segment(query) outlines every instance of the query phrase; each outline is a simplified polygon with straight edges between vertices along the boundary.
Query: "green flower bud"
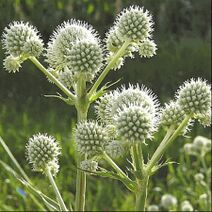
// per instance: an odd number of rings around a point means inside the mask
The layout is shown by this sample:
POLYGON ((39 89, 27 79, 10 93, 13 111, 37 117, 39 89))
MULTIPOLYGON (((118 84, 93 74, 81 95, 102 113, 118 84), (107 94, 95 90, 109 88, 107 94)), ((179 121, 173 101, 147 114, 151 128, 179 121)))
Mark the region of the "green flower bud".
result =
POLYGON ((131 7, 126 9, 122 11, 120 15, 118 17, 116 23, 117 30, 122 41, 123 40, 131 40, 136 42, 139 41, 144 40, 150 37, 151 37, 151 32, 153 31, 152 26, 153 25, 152 18, 148 11, 144 11, 144 9, 139 7, 140 6, 133 6, 131 7))
POLYGON ((165 107, 162 109, 160 117, 160 124, 164 126, 170 127, 170 126, 174 125, 178 126, 183 120, 185 117, 185 113, 179 105, 175 102, 171 101, 169 104, 165 104, 165 107))
POLYGON ((21 61, 19 57, 15 57, 11 55, 10 55, 6 57, 3 64, 4 64, 4 68, 10 73, 14 73, 18 72, 21 66, 22 61, 21 61))
POLYGON ((85 160, 81 162, 80 167, 82 170, 90 172, 95 172, 97 170, 98 166, 98 162, 91 160, 85 160))
POLYGON ((32 164, 33 170, 41 172, 45 172, 45 171, 47 167, 51 170, 53 174, 57 174, 59 166, 58 165, 58 155, 61 153, 58 144, 54 138, 45 134, 40 134, 40 133, 36 135, 35 135, 31 138, 29 140, 26 146, 26 156, 28 161, 32 164))
POLYGON ((149 205, 147 209, 147 211, 159 211, 159 207, 156 205, 149 205))
POLYGON ((69 69, 73 71, 74 76, 77 78, 83 73, 87 81, 91 81, 96 75, 99 71, 102 65, 103 57, 101 46, 88 40, 82 40, 75 43, 75 44, 67 54, 68 65, 67 65, 69 69))
POLYGON ((190 202, 185 200, 185 202, 184 200, 181 204, 181 210, 184 211, 188 211, 186 212, 190 211, 194 211, 193 207, 190 203, 190 202))
POLYGON ((176 206, 177 204, 177 200, 173 195, 169 194, 164 194, 161 199, 161 204, 164 208, 169 209, 170 209, 176 206))
POLYGON ((77 150, 81 153, 79 154, 91 156, 101 155, 103 150, 105 150, 105 146, 108 145, 109 140, 107 132, 104 126, 93 121, 89 121, 87 122, 83 122, 77 125, 76 136, 77 150))
MULTIPOLYGON (((33 48, 34 49, 38 47, 39 45, 39 54, 42 52, 43 48, 43 42, 38 34, 38 33, 37 29, 27 23, 19 22, 14 22, 9 25, 9 27, 5 28, 5 31, 3 35, 3 41, 2 39, 3 44, 3 48, 5 49, 7 54, 13 55, 15 57, 25 54, 25 51, 33 48), (30 45, 28 46, 26 48, 26 45, 30 45)), ((33 50, 29 52, 33 54, 29 56, 36 56, 37 56, 37 52, 33 50)))
POLYGON ((124 147, 122 142, 118 141, 113 141, 109 143, 106 147, 106 153, 111 157, 115 159, 118 158, 122 157, 124 155, 125 151, 124 147))
POLYGON ((177 97, 179 105, 180 105, 187 114, 196 114, 196 115, 200 114, 204 115, 205 114, 210 110, 211 106, 211 90, 209 85, 203 80, 199 78, 197 80, 193 79, 190 80, 185 82, 180 88, 177 93, 177 97))
POLYGON ((139 45, 139 53, 141 57, 145 57, 149 58, 154 56, 155 54, 156 56, 156 52, 157 48, 155 43, 153 42, 155 41, 150 40, 146 40, 142 42, 139 45))
POLYGON ((121 139, 132 142, 138 142, 136 141, 142 142, 146 139, 149 138, 150 140, 155 129, 153 117, 145 110, 140 106, 136 106, 132 105, 129 107, 124 107, 122 111, 121 109, 116 116, 114 125, 116 126, 117 132, 121 139))

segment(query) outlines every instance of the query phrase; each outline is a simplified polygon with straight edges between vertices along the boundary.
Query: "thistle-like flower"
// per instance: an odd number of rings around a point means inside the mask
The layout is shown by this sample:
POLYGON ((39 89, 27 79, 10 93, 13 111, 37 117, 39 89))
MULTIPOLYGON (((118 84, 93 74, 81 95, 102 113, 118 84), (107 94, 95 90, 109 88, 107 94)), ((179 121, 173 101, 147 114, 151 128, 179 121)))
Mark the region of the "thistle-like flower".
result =
POLYGON ((60 26, 57 29, 53 34, 48 44, 47 52, 46 56, 47 58, 46 60, 49 64, 49 66, 57 71, 64 71, 64 69, 69 68, 72 73, 75 81, 78 77, 80 73, 84 73, 83 76, 88 81, 92 80, 98 71, 99 71, 102 64, 103 56, 103 51, 96 33, 92 27, 87 24, 72 19, 71 21, 65 22, 60 26))
POLYGON ((150 205, 147 207, 147 211, 151 211, 149 212, 155 211, 159 211, 159 206, 155 205, 150 205))
POLYGON ((128 106, 130 107, 124 107, 123 110, 119 110, 116 116, 115 117, 115 121, 114 125, 116 126, 117 132, 121 139, 132 142, 144 142, 146 138, 147 139, 151 139, 152 135, 155 130, 155 126, 153 117, 149 114, 150 113, 143 108, 144 107, 133 105, 128 106))
POLYGON ((150 115, 155 116, 158 112, 159 108, 159 104, 157 99, 156 97, 151 90, 147 89, 146 87, 142 85, 141 87, 138 85, 132 86, 134 85, 129 85, 129 88, 122 87, 121 91, 117 90, 115 94, 116 95, 115 100, 111 109, 111 111, 113 115, 117 114, 118 110, 122 110, 124 106, 125 107, 128 107, 133 104, 134 105, 140 106, 146 110, 150 115))
POLYGON ((11 55, 15 57, 22 56, 26 57, 26 58, 30 56, 34 56, 36 57, 40 55, 43 50, 43 41, 42 41, 38 32, 36 28, 35 28, 28 23, 18 22, 14 22, 9 25, 9 26, 5 28, 5 31, 3 35, 3 47, 6 51, 6 55, 11 55))
POLYGON ((202 173, 198 173, 194 175, 194 178, 196 182, 200 182, 204 180, 204 175, 202 173))
POLYGON ((139 44, 139 54, 141 57, 145 57, 149 58, 154 56, 155 54, 156 56, 156 52, 157 48, 156 45, 153 40, 145 40, 139 44))
POLYGON ((52 136, 48 136, 45 134, 41 134, 39 133, 30 138, 26 146, 26 156, 28 161, 32 164, 33 170, 45 173, 46 169, 49 168, 53 174, 54 176, 58 171, 59 166, 58 163, 58 156, 60 153, 60 149, 57 142, 52 136))
POLYGON ((122 41, 123 40, 130 40, 135 42, 142 41, 151 37, 151 32, 153 31, 152 24, 153 26, 152 18, 148 11, 144 11, 144 9, 138 6, 130 6, 132 7, 123 10, 118 17, 116 21, 116 24, 117 30, 122 41))
POLYGON ((93 160, 85 160, 80 163, 80 168, 85 171, 94 172, 97 170, 98 166, 98 162, 97 162, 93 160))
POLYGON ((82 122, 78 124, 76 132, 76 136, 77 150, 81 153, 79 154, 91 156, 101 155, 104 150, 105 150, 105 146, 108 145, 109 139, 107 132, 107 131, 104 126, 96 122, 92 121, 85 121, 87 122, 82 122))
POLYGON ((99 71, 101 67, 103 60, 103 54, 101 46, 97 43, 89 40, 79 40, 81 41, 77 41, 67 54, 67 60, 68 62, 67 67, 72 71, 74 76, 78 78, 82 73, 86 80, 87 81, 91 81, 96 75, 99 71))
POLYGON ((74 83, 74 79, 73 72, 71 71, 67 68, 65 68, 64 71, 60 71, 56 73, 56 75, 60 82, 62 82, 66 87, 70 89, 73 85, 74 83))
POLYGON ((174 126, 178 126, 183 120, 185 116, 185 113, 179 105, 175 102, 171 101, 169 104, 165 104, 165 107, 162 109, 160 117, 160 124, 163 126, 168 126, 166 127, 174 126))
POLYGON ((177 205, 177 201, 176 197, 172 196, 174 195, 168 194, 164 194, 161 199, 161 205, 165 208, 170 209, 177 205))
POLYGON ((199 78, 197 80, 193 79, 190 80, 185 82, 180 88, 177 93, 177 100, 179 104, 182 108, 187 114, 199 115, 203 115, 207 114, 211 107, 211 90, 210 86, 206 83, 206 81, 199 78))
POLYGON ((11 55, 10 55, 6 57, 4 61, 4 68, 10 73, 14 73, 18 72, 21 66, 22 61, 19 57, 15 57, 11 55))
POLYGON ((189 212, 190 211, 194 211, 193 207, 190 203, 190 202, 186 200, 182 202, 181 205, 181 211, 185 211, 189 212))

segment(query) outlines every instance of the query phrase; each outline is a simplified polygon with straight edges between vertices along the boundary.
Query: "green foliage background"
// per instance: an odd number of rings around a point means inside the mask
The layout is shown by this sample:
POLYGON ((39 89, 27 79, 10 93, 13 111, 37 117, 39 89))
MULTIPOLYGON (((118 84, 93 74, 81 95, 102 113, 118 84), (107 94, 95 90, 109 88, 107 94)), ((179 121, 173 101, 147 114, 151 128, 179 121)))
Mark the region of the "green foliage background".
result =
MULTIPOLYGON (((53 30, 62 22, 72 18, 83 20, 93 25, 103 39, 106 32, 112 24, 118 12, 127 6, 135 4, 143 6, 153 14, 155 25, 154 39, 158 46, 157 55, 151 59, 141 59, 137 57, 132 60, 127 60, 121 70, 109 74, 106 80, 113 81, 122 78, 119 84, 136 83, 142 83, 151 88, 159 97, 162 104, 174 97, 174 92, 183 81, 192 77, 201 77, 211 80, 211 0, 103 0, 0 0, 0 33, 11 21, 18 20, 28 21, 37 27, 42 35, 43 39, 47 42, 53 30)), ((67 106, 55 99, 44 98, 43 94, 52 94, 58 91, 55 86, 47 82, 45 77, 29 62, 25 62, 21 71, 15 75, 9 74, 3 70, 2 62, 4 58, 3 52, 0 45, 0 133, 17 158, 36 182, 48 192, 48 187, 42 176, 32 173, 25 160, 24 153, 24 146, 28 138, 33 134, 39 132, 46 132, 55 136, 60 140, 63 148, 63 156, 61 160, 61 171, 57 180, 66 201, 73 199, 75 172, 75 163, 73 159, 73 146, 71 129, 74 124, 76 115, 74 109, 67 106)), ((133 208, 133 196, 129 195, 122 185, 111 180, 89 177, 87 204, 87 209, 92 210, 129 210, 133 208)), ((33 208, 33 203, 28 199, 18 194, 17 188, 22 187, 15 181, 0 167, 0 209, 15 209, 20 210, 33 208)), ((178 160, 178 152, 176 148, 182 146, 184 139, 179 140, 168 152, 167 156, 178 160)), ((210 136, 210 130, 195 126, 191 134, 191 138, 198 134, 210 136)), ((0 159, 9 162, 8 158, 0 146, 0 159)), ((156 176, 156 180, 166 176, 166 167, 156 176)), ((155 141, 147 150, 152 151, 158 145, 155 141)), ((91 108, 89 117, 93 117, 93 108, 91 108)), ((157 135, 158 141, 163 135, 157 135)), ((160 184, 165 185, 161 179, 160 184)), ((124 162, 120 161, 125 166, 124 162)))

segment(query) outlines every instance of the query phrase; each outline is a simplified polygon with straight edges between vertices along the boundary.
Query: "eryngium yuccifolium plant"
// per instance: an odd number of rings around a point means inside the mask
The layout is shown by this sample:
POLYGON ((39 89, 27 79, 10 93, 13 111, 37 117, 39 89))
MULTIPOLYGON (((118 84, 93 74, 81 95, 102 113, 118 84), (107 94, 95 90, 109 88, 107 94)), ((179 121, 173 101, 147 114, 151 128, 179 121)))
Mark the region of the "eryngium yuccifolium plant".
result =
POLYGON ((177 93, 177 100, 179 104, 182 108, 187 114, 200 115, 198 114, 203 115, 208 113, 208 112, 211 108, 211 89, 210 85, 208 85, 206 81, 199 78, 197 79, 189 79, 191 80, 185 82, 180 88, 177 93))
POLYGON ((121 139, 126 140, 131 142, 135 142, 139 141, 140 142, 145 141, 145 139, 151 139, 152 135, 155 130, 154 119, 149 113, 148 111, 147 111, 143 108, 140 106, 132 105, 128 107, 125 107, 117 113, 117 115, 115 119, 115 124, 117 131, 117 132, 121 139))
POLYGON ((168 194, 164 194, 161 199, 161 204, 164 208, 169 209, 171 209, 177 205, 177 201, 176 197, 172 196, 174 195, 168 194))
POLYGON ((157 48, 155 43, 153 42, 155 41, 149 40, 145 40, 139 44, 139 54, 141 57, 145 57, 149 58, 154 56, 156 53, 157 48))
POLYGON ((138 6, 133 6, 131 7, 126 9, 121 12, 116 21, 116 25, 118 34, 120 35, 121 40, 130 40, 135 42, 142 41, 150 37, 151 37, 152 27, 153 24, 151 16, 147 10, 146 11, 142 8, 138 6))
POLYGON ((189 212, 190 211, 194 211, 193 207, 189 201, 186 200, 182 202, 181 205, 181 211, 185 211, 189 212))
POLYGON ((54 175, 58 172, 59 165, 58 164, 58 157, 60 154, 60 148, 56 140, 51 136, 46 135, 48 134, 41 134, 39 133, 30 138, 26 146, 26 155, 27 159, 32 166, 34 171, 43 172, 43 174, 48 167, 51 170, 54 175))
POLYGON ((81 155, 87 155, 93 157, 91 156, 101 155, 104 150, 105 150, 105 146, 108 144, 109 140, 107 131, 104 126, 94 121, 84 121, 86 122, 82 122, 77 125, 76 136, 77 149, 81 155))
POLYGON ((167 104, 166 103, 164 107, 161 111, 160 120, 160 125, 163 126, 168 126, 166 127, 174 126, 178 126, 183 120, 185 116, 185 113, 177 102, 172 101, 167 104))
POLYGON ((38 57, 41 53, 43 50, 43 42, 40 37, 36 28, 35 28, 28 23, 18 22, 14 22, 9 25, 9 26, 5 28, 5 32, 4 32, 2 41, 3 43, 3 47, 6 51, 6 55, 11 55, 15 57, 22 56, 27 57, 25 58, 32 56, 38 57))

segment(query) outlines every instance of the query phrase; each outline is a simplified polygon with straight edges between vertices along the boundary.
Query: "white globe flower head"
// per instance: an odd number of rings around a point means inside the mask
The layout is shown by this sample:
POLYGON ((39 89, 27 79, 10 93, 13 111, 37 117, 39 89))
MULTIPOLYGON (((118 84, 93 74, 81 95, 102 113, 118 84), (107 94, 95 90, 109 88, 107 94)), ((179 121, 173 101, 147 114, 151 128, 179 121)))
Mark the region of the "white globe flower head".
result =
POLYGON ((195 138, 193 142, 193 145, 197 152, 201 153, 205 153, 204 154, 209 151, 211 150, 211 140, 202 136, 199 136, 195 137, 195 138))
POLYGON ((77 149, 81 155, 87 155, 90 157, 100 155, 105 151, 105 146, 107 146, 109 141, 109 139, 107 131, 104 126, 94 121, 84 121, 86 122, 82 122, 77 125, 76 136, 77 149))
POLYGON ((147 211, 160 211, 159 208, 159 206, 157 205, 150 205, 147 207, 147 211))
POLYGON ((200 182, 204 180, 204 175, 202 173, 198 173, 194 175, 194 178, 196 182, 200 182))
POLYGON ((145 139, 151 139, 152 135, 155 131, 155 125, 154 118, 150 115, 148 111, 146 111, 143 107, 134 105, 130 105, 129 107, 124 107, 121 111, 120 109, 114 119, 114 124, 116 127, 117 133, 121 140, 128 141, 131 143, 138 142, 145 142, 145 139))
POLYGON ((6 57, 3 64, 5 69, 10 73, 14 73, 19 72, 19 71, 21 67, 22 60, 18 57, 15 57, 11 55, 10 55, 6 57))
POLYGON ((56 76, 59 80, 63 84, 68 88, 70 89, 74 84, 74 78, 72 70, 71 72, 70 69, 66 68, 63 69, 65 70, 57 72, 56 75, 56 76))
POLYGON ((124 9, 117 18, 115 26, 116 26, 121 40, 130 40, 136 42, 142 41, 151 37, 151 34, 153 30, 153 24, 152 17, 146 9, 146 11, 142 8, 138 6, 131 6, 131 7, 124 9))
POLYGON ((183 120, 185 117, 185 113, 180 106, 175 102, 172 101, 167 104, 165 104, 165 105, 161 112, 160 119, 160 123, 162 126, 166 126, 169 127, 175 125, 173 126, 178 126, 183 120))
POLYGON ((208 112, 211 108, 211 89, 210 85, 208 85, 206 81, 199 78, 197 79, 192 79, 188 81, 185 82, 179 89, 177 93, 177 100, 179 104, 182 108, 187 114, 192 114, 195 119, 195 115, 203 115, 208 113, 208 112))
POLYGON ((181 205, 181 210, 184 211, 188 211, 186 212, 190 211, 194 211, 193 207, 190 203, 190 202, 186 200, 182 202, 181 205))
POLYGON ((74 46, 75 45, 77 41, 86 40, 90 40, 91 42, 92 43, 99 44, 99 40, 97 34, 93 28, 89 25, 80 21, 77 21, 73 19, 70 20, 70 21, 62 23, 54 32, 48 44, 46 56, 46 60, 49 64, 51 68, 61 71, 63 69, 68 66, 68 60, 67 58, 68 54, 74 46))
POLYGON ((198 121, 198 122, 204 126, 205 127, 209 127, 211 124, 212 117, 211 114, 211 109, 209 110, 204 114, 199 114, 195 117, 198 121))
POLYGON ((148 40, 150 39, 146 40, 145 40, 139 44, 139 55, 142 57, 150 58, 154 56, 155 55, 156 55, 157 46, 153 40, 148 40))
POLYGON ((9 26, 5 28, 2 41, 3 43, 3 48, 6 50, 6 54, 11 55, 15 57, 21 56, 21 55, 26 57, 26 58, 30 56, 34 56, 36 57, 40 55, 43 50, 43 43, 42 39, 41 39, 37 29, 28 23, 20 22, 14 22, 9 25, 9 26), (35 49, 37 50, 39 51, 35 51, 35 49))
POLYGON ((123 142, 119 141, 113 141, 111 142, 107 145, 105 149, 106 149, 106 153, 111 157, 115 159, 118 158, 122 157, 124 155, 125 151, 123 144, 123 142))
POLYGON ((177 201, 176 197, 172 196, 174 195, 168 194, 164 194, 161 199, 161 204, 164 208, 168 209, 172 209, 173 208, 177 205, 177 201))
POLYGON ((194 146, 193 143, 189 144, 191 143, 186 143, 183 148, 185 153, 185 154, 190 155, 197 155, 197 150, 194 146))
POLYGON ((115 100, 112 107, 111 112, 113 116, 117 114, 118 110, 122 110, 124 107, 128 107, 133 104, 134 105, 140 106, 144 108, 147 112, 154 117, 158 114, 159 110, 159 103, 155 94, 149 89, 148 89, 144 86, 139 86, 138 84, 136 85, 129 85, 129 87, 127 88, 123 86, 121 89, 122 90, 116 90, 115 96, 115 100))
POLYGON ((32 164, 33 170, 45 173, 45 172, 48 167, 54 176, 58 171, 59 166, 58 163, 58 157, 61 153, 60 148, 56 140, 51 136, 46 135, 48 134, 41 134, 39 133, 30 138, 26 146, 26 157, 30 164, 32 164))

